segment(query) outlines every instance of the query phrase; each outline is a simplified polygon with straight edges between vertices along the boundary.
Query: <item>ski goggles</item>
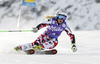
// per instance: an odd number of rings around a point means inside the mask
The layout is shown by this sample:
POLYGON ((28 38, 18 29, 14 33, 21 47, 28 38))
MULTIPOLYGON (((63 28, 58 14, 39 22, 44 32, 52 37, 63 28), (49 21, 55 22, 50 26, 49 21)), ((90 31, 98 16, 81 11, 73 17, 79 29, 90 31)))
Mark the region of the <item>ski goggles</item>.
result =
POLYGON ((66 16, 62 15, 58 15, 58 18, 61 19, 66 20, 66 16))

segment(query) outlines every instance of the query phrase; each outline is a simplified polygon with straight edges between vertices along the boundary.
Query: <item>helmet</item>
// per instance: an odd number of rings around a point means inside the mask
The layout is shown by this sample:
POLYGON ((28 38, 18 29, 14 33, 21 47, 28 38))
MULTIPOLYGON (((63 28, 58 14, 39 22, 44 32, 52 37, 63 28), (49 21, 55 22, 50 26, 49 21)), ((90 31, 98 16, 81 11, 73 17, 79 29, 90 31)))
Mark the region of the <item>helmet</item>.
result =
POLYGON ((58 9, 60 10, 57 10, 55 19, 59 19, 57 18, 61 19, 66 20, 67 16, 67 14, 66 10, 62 9, 58 9))
POLYGON ((62 9, 60 9, 56 11, 56 15, 58 16, 59 15, 63 15, 67 17, 67 13, 66 10, 62 9))

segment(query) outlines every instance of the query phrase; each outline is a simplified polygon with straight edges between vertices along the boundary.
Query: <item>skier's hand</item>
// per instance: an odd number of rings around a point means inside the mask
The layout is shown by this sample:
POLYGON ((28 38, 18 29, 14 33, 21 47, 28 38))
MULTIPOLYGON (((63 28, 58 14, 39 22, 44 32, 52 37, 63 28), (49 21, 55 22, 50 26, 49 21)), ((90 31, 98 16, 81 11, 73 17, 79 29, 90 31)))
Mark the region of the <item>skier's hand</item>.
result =
POLYGON ((76 52, 77 50, 77 48, 74 42, 72 45, 72 48, 71 48, 73 52, 76 52))
POLYGON ((33 28, 33 32, 36 33, 38 32, 38 28, 33 28))

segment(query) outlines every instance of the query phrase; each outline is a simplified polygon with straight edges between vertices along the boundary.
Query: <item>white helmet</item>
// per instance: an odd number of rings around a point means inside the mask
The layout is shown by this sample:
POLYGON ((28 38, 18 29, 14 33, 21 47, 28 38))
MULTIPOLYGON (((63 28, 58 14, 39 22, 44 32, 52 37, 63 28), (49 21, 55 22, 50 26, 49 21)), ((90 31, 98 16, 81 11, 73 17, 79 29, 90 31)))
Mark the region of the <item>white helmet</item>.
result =
POLYGON ((66 10, 62 9, 60 9, 56 11, 56 14, 57 16, 61 14, 62 15, 66 16, 67 18, 67 14, 66 10))

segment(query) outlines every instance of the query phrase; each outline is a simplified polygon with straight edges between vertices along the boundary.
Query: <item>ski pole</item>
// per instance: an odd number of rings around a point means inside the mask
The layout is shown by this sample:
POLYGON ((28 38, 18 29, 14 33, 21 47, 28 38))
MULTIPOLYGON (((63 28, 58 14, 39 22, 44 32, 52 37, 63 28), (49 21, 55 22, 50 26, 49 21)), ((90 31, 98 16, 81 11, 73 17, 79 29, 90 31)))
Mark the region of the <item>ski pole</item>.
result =
POLYGON ((33 30, 10 30, 8 31, 0 31, 1 32, 33 32, 33 30))

